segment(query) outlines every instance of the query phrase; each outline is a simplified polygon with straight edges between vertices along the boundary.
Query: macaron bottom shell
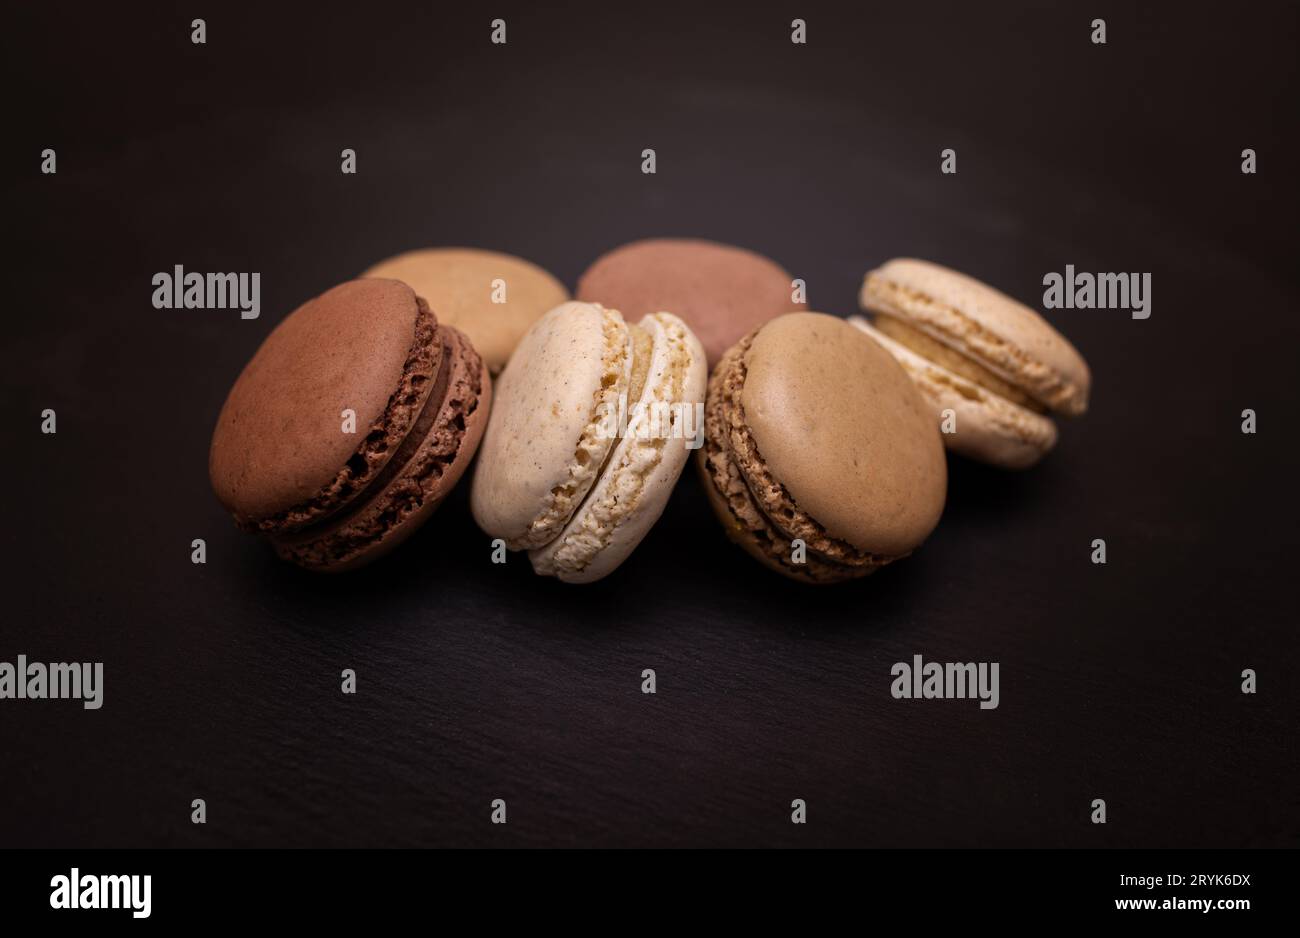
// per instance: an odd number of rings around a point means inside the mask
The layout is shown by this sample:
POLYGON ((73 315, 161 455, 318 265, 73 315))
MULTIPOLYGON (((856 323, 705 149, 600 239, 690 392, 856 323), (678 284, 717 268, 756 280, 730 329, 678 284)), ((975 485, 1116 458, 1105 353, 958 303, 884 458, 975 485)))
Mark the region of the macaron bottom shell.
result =
POLYGON ((828 585, 867 575, 877 568, 865 569, 856 572, 809 554, 805 564, 793 563, 793 543, 757 507, 734 467, 724 467, 719 472, 719 460, 710 460, 710 444, 706 442, 696 458, 696 466, 709 503, 729 539, 769 569, 793 579, 816 585, 828 585))

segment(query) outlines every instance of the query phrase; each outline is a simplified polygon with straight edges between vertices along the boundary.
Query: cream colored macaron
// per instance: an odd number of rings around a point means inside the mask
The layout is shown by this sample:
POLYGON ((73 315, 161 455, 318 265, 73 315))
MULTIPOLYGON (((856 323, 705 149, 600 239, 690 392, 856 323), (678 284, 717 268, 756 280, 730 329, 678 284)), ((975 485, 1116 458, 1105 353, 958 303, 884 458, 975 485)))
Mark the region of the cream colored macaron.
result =
POLYGON ((1088 367, 1075 348, 1034 310, 964 274, 918 259, 895 259, 866 274, 860 295, 861 307, 876 316, 873 325, 859 319, 854 323, 895 354, 937 412, 952 411, 953 427, 942 435, 947 446, 954 451, 1006 468, 1028 468, 1055 445, 1057 435, 1047 410, 1075 417, 1087 410, 1091 380, 1088 367))
POLYGON ((541 546, 556 537, 593 485, 615 441, 602 433, 600 416, 628 392, 634 359, 631 332, 619 313, 593 304, 566 302, 549 311, 527 332, 494 387, 496 410, 489 420, 473 481, 471 509, 481 529, 516 550, 541 546))
POLYGON ((1051 419, 1000 396, 912 351, 871 326, 865 318, 853 315, 848 321, 871 337, 893 355, 919 389, 923 397, 940 416, 941 426, 951 410, 952 432, 943 436, 948 448, 971 458, 1008 468, 1025 468, 1034 464, 1056 444, 1057 430, 1051 419))
POLYGON ((589 582, 611 573, 633 550, 660 515, 689 455, 706 389, 706 358, 698 340, 680 318, 660 311, 630 326, 618 311, 587 303, 567 302, 544 315, 524 337, 495 386, 493 411, 480 451, 471 494, 471 509, 480 528, 512 549, 530 549, 535 570, 571 582, 589 582))
POLYGON ((379 262, 364 272, 363 276, 397 279, 406 283, 429 304, 440 322, 455 327, 468 336, 494 375, 501 370, 521 338, 540 316, 569 298, 569 292, 557 278, 531 262, 507 254, 470 248, 436 248, 411 251, 379 262))
POLYGON ((703 405, 707 384, 706 354, 699 341, 680 318, 664 312, 647 315, 634 328, 634 372, 623 415, 608 412, 606 430, 620 435, 598 480, 558 537, 530 554, 535 571, 571 582, 592 582, 617 569, 658 520, 693 448, 698 448, 703 438, 703 405))

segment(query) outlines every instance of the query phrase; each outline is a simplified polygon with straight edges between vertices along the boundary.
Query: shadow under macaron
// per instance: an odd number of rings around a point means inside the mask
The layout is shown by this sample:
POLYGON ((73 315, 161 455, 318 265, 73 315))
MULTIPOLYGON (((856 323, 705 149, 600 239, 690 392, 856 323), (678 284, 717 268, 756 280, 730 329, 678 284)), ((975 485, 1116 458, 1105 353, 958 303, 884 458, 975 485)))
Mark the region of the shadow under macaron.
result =
POLYGON ((985 526, 992 530, 1014 518, 1049 510, 1052 500, 1058 497, 1062 489, 1060 453, 1053 451, 1031 468, 1023 470, 1008 470, 948 452, 948 491, 943 515, 931 538, 942 537, 945 527, 970 523, 985 526))

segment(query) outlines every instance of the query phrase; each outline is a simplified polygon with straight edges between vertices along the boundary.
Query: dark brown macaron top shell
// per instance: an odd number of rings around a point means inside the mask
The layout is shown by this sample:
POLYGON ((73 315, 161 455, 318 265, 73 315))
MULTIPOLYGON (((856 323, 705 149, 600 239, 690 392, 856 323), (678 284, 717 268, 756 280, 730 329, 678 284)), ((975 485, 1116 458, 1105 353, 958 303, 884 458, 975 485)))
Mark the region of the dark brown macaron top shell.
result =
POLYGON ((630 322, 659 311, 674 313, 693 329, 705 350, 710 368, 716 364, 723 352, 756 327, 782 313, 805 308, 807 304, 793 301, 792 276, 774 261, 746 249, 699 239, 647 239, 623 245, 598 258, 578 280, 576 299, 618 309, 630 322))
POLYGON ((271 333, 237 379, 218 418, 210 449, 209 468, 213 490, 241 527, 269 536, 283 556, 314 569, 347 569, 374 558, 405 537, 442 500, 474 453, 486 419, 491 389, 481 359, 461 334, 438 324, 435 314, 403 282, 366 278, 341 284, 295 310, 271 333))

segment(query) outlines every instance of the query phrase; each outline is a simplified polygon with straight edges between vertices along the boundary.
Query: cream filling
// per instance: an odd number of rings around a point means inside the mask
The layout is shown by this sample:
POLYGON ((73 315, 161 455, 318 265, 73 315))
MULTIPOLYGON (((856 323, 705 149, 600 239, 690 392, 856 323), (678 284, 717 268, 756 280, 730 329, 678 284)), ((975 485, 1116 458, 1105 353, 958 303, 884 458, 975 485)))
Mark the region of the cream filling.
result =
POLYGON ((882 314, 877 316, 874 324, 879 331, 923 358, 997 396, 1039 413, 1045 412, 1045 408, 1026 394, 994 374, 982 365, 917 329, 892 316, 882 314))

